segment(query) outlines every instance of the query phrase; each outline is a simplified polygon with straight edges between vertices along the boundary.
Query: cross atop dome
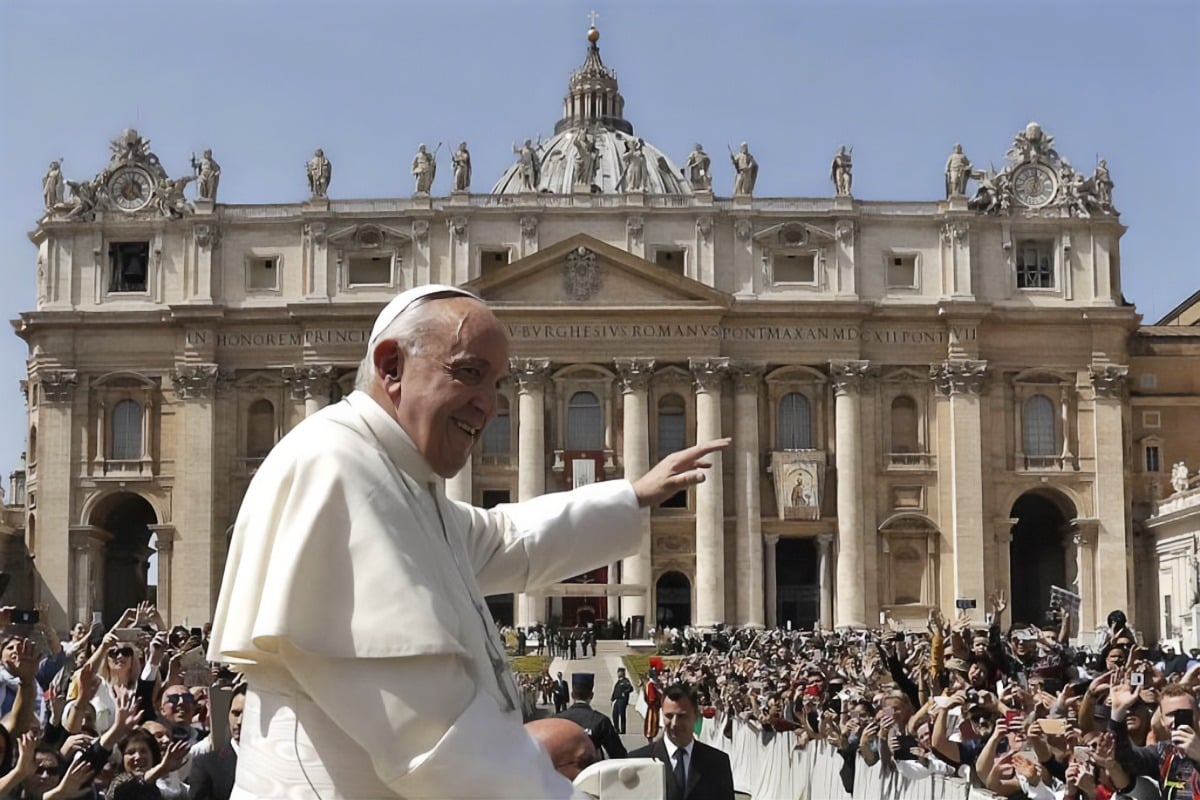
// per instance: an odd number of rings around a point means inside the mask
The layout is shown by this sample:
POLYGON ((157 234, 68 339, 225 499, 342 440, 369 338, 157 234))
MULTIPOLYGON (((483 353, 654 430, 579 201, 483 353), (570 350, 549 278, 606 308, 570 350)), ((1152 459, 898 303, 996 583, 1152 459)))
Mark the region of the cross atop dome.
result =
POLYGON ((623 118, 624 101, 619 91, 616 72, 603 64, 597 43, 600 35, 594 24, 599 15, 594 11, 588 13, 591 24, 586 36, 589 44, 583 64, 573 72, 569 80, 568 93, 564 100, 563 117, 555 126, 555 133, 574 128, 586 128, 598 126, 633 134, 633 125, 623 118))

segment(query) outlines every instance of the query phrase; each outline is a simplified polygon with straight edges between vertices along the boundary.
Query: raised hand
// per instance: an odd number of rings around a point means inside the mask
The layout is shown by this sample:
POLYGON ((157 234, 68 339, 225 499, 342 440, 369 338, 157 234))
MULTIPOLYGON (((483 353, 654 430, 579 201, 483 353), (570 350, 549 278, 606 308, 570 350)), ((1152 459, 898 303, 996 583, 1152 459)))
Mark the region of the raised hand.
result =
MULTIPOLYGON (((707 477, 704 470, 712 466, 711 461, 706 461, 705 456, 727 447, 731 442, 730 437, 702 443, 671 454, 665 457, 645 474, 632 483, 640 507, 657 506, 678 492, 705 481, 707 477)), ((718 481, 721 476, 714 476, 718 481)))
POLYGON ((54 789, 44 795, 44 800, 58 800, 77 797, 84 787, 90 784, 94 775, 94 771, 88 762, 77 757, 68 768, 60 782, 54 789))

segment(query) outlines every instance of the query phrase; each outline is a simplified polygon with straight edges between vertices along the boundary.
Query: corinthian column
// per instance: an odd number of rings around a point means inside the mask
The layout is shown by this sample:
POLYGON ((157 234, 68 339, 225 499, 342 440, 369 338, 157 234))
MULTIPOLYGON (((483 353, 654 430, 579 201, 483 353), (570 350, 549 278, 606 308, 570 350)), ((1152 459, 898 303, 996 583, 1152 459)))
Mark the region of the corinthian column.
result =
POLYGON ((758 627, 764 626, 764 585, 761 522, 759 421, 759 391, 765 365, 759 363, 739 362, 730 366, 735 382, 734 475, 736 514, 736 624, 758 627))
POLYGON ((864 553, 861 500, 862 471, 860 442, 861 422, 861 391, 870 367, 867 361, 831 362, 831 373, 835 395, 835 433, 837 490, 838 546, 836 603, 834 619, 835 626, 866 627, 864 553))
MULTIPOLYGON (((616 359, 615 364, 623 400, 623 447, 622 458, 625 479, 633 481, 645 474, 649 469, 648 402, 647 395, 649 382, 655 366, 654 359, 616 359)), ((641 541, 638 552, 622 560, 621 584, 636 585, 644 591, 642 595, 621 595, 618 619, 623 620, 632 616, 648 616, 647 601, 652 571, 651 548, 651 527, 650 508, 641 510, 641 541)))
MULTIPOLYGON (((724 518, 722 453, 716 452, 708 456, 713 465, 705 481, 696 486, 696 604, 695 625, 707 626, 725 622, 724 559, 724 518)), ((691 359, 690 367, 693 374, 696 397, 697 430, 696 441, 701 442, 721 438, 721 383, 728 366, 728 359, 723 358, 691 359)))
POLYGON ((1099 524, 1095 539, 1096 564, 1095 585, 1098 609, 1130 609, 1126 550, 1130 512, 1126 494, 1123 408, 1128 374, 1128 366, 1109 364, 1094 364, 1088 368, 1094 396, 1095 509, 1099 524))
MULTIPOLYGON (((518 391, 518 502, 545 494, 545 390, 549 368, 548 359, 511 359, 510 370, 518 391)), ((521 593, 517 599, 517 624, 526 627, 536 625, 542 613, 542 597, 534 593, 521 593)))

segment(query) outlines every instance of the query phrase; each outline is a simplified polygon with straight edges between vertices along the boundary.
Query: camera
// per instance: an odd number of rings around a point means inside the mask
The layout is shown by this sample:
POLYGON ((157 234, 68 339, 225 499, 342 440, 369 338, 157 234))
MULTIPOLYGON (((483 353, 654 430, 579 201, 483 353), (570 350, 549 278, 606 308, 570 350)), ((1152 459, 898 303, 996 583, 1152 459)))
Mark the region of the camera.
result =
POLYGON ((1192 709, 1179 709, 1171 713, 1173 723, 1172 728, 1178 728, 1184 726, 1194 727, 1194 717, 1192 709))
POLYGON ((957 598, 955 602, 956 608, 960 610, 970 610, 976 608, 976 600, 973 598, 957 598))
POLYGON ((11 613, 11 620, 13 624, 34 625, 39 623, 40 616, 38 610, 18 609, 14 609, 11 613))

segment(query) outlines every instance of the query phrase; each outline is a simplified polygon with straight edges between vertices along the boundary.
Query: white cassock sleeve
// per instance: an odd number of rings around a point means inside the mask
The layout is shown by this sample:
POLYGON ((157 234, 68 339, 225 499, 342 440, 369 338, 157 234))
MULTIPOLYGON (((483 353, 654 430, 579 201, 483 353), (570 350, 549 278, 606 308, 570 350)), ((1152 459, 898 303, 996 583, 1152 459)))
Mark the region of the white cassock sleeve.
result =
POLYGON ((436 656, 366 659, 329 658, 299 651, 284 643, 284 662, 297 683, 328 716, 369 754, 378 777, 400 797, 449 800, 583 798, 553 767, 541 746, 503 714, 492 697, 478 691, 459 658, 436 656))

